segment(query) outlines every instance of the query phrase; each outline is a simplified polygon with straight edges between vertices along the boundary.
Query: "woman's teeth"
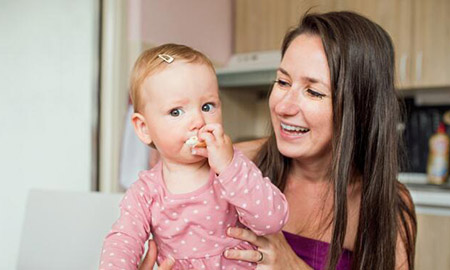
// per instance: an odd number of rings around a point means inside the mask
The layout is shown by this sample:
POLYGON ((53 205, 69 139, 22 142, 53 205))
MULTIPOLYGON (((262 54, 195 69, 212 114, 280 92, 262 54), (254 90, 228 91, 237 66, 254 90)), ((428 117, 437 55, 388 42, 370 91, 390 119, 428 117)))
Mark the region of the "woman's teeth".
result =
POLYGON ((296 132, 305 133, 309 131, 309 130, 310 129, 296 126, 293 126, 281 123, 281 126, 283 130, 290 132, 296 132))

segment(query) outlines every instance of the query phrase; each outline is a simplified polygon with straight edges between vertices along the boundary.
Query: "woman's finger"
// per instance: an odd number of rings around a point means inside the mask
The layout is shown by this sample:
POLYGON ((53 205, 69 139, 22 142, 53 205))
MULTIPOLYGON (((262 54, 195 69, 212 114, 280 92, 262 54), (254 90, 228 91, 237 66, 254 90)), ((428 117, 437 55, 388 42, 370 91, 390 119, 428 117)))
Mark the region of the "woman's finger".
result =
POLYGON ((146 255, 144 259, 139 266, 139 270, 152 270, 155 264, 157 255, 157 250, 155 242, 153 240, 149 240, 148 245, 148 250, 146 255))
POLYGON ((172 269, 175 262, 175 260, 171 257, 169 256, 168 258, 164 260, 158 268, 158 270, 170 270, 172 269))
POLYGON ((259 262, 261 259, 261 252, 257 250, 243 250, 233 249, 229 249, 224 252, 224 256, 228 259, 239 260, 241 260, 249 262, 259 262))
POLYGON ((229 227, 226 232, 228 236, 245 241, 249 242, 258 247, 261 247, 264 243, 264 237, 259 237, 253 232, 249 230, 241 228, 235 227, 229 227))

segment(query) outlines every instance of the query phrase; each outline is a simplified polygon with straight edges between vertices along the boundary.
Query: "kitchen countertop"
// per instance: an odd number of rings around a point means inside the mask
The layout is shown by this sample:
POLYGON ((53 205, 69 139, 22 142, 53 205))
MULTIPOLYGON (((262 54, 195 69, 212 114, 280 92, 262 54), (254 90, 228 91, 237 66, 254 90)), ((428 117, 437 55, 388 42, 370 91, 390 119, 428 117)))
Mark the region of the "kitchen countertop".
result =
POLYGON ((450 183, 448 182, 441 185, 436 185, 428 184, 426 180, 426 174, 416 173, 401 173, 399 176, 399 180, 404 183, 405 183, 409 190, 413 199, 416 208, 416 212, 420 214, 425 214, 446 215, 450 216, 450 183))

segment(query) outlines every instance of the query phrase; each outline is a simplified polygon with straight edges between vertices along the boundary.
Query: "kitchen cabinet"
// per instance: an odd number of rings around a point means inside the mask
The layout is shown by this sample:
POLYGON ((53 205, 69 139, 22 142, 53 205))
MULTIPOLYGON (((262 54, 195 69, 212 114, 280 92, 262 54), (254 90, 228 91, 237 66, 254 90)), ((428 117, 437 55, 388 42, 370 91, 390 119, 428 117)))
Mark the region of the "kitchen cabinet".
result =
POLYGON ((329 1, 315 0, 305 0, 301 1, 289 0, 276 1, 266 0, 235 0, 235 34, 234 45, 235 53, 241 53, 268 50, 279 50, 285 33, 289 27, 296 25, 300 17, 309 9, 314 12, 323 12, 335 10, 351 10, 366 16, 381 25, 391 36, 394 43, 396 55, 396 86, 400 89, 425 88, 450 86, 450 18, 445 15, 450 14, 450 0, 381 0, 377 1, 361 0, 333 0, 329 1))
POLYGON ((301 14, 305 13, 311 6, 316 6, 315 11, 325 12, 332 10, 333 5, 333 1, 319 0, 305 0, 301 1, 295 0, 281 0, 277 1, 269 0, 235 0, 234 33, 235 33, 234 46, 234 53, 241 53, 270 50, 279 50, 285 33, 289 27, 297 24, 301 14))
POLYGON ((419 270, 438 269, 450 269, 450 216, 440 215, 418 214, 417 217, 418 227, 418 231, 416 249, 415 269, 419 270))

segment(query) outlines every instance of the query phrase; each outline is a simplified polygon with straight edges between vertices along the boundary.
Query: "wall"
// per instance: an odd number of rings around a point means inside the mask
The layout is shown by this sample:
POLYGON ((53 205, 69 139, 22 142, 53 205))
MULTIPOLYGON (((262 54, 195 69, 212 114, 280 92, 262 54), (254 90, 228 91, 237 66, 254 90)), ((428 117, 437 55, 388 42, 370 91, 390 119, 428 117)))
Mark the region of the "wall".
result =
MULTIPOLYGON (((31 188, 85 191, 91 190, 93 175, 93 140, 95 136, 96 114, 99 6, 98 1, 84 0, 73 1, 69 0, 0 0, 0 150, 0 179, 1 183, 0 202, 0 269, 10 270, 15 269, 27 194, 31 188)), ((64 247, 64 241, 60 244, 64 247)))

